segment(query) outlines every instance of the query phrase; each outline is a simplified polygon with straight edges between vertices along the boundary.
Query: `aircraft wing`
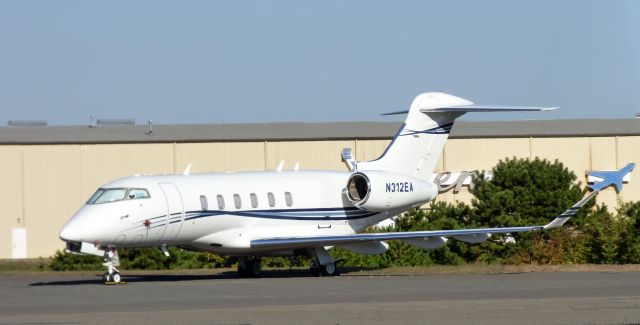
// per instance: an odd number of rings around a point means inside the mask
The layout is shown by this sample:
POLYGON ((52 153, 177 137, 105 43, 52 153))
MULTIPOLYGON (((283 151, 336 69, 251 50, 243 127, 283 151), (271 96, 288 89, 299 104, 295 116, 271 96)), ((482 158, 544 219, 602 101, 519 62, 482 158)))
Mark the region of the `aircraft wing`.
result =
POLYGON ((413 245, 425 248, 436 248, 442 246, 448 237, 470 243, 480 243, 485 241, 493 234, 514 233, 556 228, 561 226, 580 210, 586 203, 598 194, 600 190, 595 190, 584 197, 578 202, 558 216, 546 225, 515 227, 485 228, 404 232, 368 233, 337 235, 331 235, 300 237, 280 237, 256 239, 251 240, 251 247, 263 249, 294 249, 327 246, 362 244, 369 242, 378 242, 388 240, 401 240, 413 245))

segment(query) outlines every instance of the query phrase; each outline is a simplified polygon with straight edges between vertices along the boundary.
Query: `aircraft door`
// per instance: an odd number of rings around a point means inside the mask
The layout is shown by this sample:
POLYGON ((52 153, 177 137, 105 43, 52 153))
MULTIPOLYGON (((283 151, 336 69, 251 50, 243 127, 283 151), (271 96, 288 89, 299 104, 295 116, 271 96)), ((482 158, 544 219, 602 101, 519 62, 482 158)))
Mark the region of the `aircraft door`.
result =
POLYGON ((180 191, 174 183, 159 183, 166 200, 167 206, 166 227, 162 239, 163 241, 168 242, 176 238, 180 231, 184 220, 184 209, 182 197, 180 191))

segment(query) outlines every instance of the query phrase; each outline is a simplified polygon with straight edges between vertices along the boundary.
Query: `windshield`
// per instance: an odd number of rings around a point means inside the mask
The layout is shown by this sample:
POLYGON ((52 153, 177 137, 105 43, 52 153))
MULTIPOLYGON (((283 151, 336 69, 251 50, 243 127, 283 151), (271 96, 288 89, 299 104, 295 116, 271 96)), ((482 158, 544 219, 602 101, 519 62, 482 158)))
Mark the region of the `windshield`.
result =
POLYGON ((101 188, 96 191, 91 197, 86 204, 98 204, 119 201, 127 199, 133 199, 148 198, 150 197, 146 189, 131 189, 121 188, 107 189, 101 188))

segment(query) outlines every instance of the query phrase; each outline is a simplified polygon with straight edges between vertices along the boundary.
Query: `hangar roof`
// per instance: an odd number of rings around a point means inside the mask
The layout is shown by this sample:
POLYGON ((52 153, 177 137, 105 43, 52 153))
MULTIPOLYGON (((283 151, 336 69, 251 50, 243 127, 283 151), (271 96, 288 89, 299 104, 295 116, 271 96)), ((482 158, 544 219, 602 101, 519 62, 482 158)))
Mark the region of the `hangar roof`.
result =
MULTIPOLYGON (((148 135, 148 125, 122 126, 101 126, 97 127, 81 126, 0 127, 0 144, 88 144, 111 143, 148 143, 270 141, 370 139, 391 139, 402 124, 397 122, 338 122, 336 123, 266 123, 244 124, 205 124, 183 125, 153 125, 153 134, 148 135)), ((640 135, 640 119, 608 119, 577 120, 539 120, 484 122, 460 121, 455 124, 450 138, 503 138, 546 137, 621 136, 640 135)))

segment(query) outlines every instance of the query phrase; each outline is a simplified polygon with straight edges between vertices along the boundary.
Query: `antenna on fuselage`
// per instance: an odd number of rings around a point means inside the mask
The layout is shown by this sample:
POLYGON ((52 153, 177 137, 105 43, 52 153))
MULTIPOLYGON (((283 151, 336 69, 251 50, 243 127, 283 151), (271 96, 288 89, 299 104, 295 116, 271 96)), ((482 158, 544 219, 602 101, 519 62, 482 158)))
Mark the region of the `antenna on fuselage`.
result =
POLYGON ((294 169, 292 169, 296 172, 298 172, 300 168, 300 163, 298 162, 296 162, 295 166, 294 164, 294 169))
POLYGON ((280 162, 276 169, 276 172, 281 172, 283 168, 285 161, 283 160, 281 161, 280 162))
POLYGON ((192 165, 193 164, 189 163, 182 173, 184 176, 188 176, 190 173, 192 165))
POLYGON ((349 171, 353 171, 357 169, 357 162, 354 160, 351 148, 343 148, 342 152, 341 150, 341 155, 342 159, 346 164, 349 170, 349 171))

